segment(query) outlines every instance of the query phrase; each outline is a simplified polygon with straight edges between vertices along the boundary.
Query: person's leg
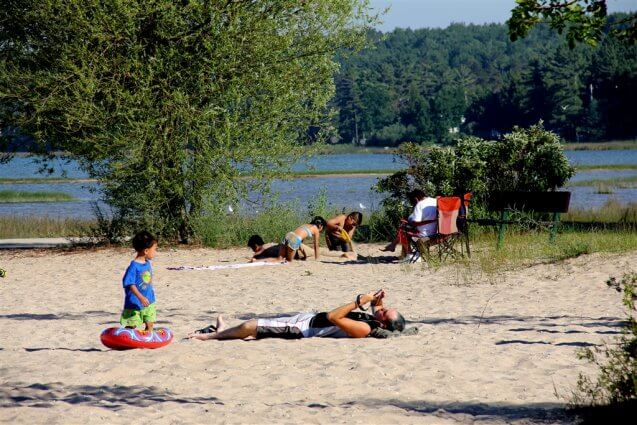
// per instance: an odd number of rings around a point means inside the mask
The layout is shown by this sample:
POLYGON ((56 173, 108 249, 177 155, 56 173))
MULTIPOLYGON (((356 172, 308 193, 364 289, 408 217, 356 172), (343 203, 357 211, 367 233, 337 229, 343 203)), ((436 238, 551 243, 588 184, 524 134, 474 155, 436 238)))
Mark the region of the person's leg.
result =
POLYGON ((141 310, 128 309, 124 309, 121 316, 120 320, 120 324, 128 329, 135 329, 140 326, 144 323, 142 316, 141 310))
POLYGON ((149 332, 153 331, 154 324, 156 321, 156 310, 155 303, 143 308, 141 311, 142 318, 145 325, 145 331, 149 332))
POLYGON ((250 337, 256 337, 257 323, 256 319, 249 320, 244 322, 239 325, 233 327, 227 328, 221 314, 217 319, 217 332, 208 334, 194 333, 189 334, 188 337, 203 340, 215 339, 216 340, 225 340, 244 339, 250 337))
POLYGON ((396 248, 397 245, 400 244, 400 236, 402 229, 399 228, 397 235, 390 243, 383 248, 382 247, 381 251, 386 252, 394 252, 396 248))
POLYGON ((286 255, 285 259, 289 262, 292 262, 294 258, 296 251, 287 246, 286 247, 286 255))
POLYGON ((227 328, 226 327, 221 316, 219 316, 217 322, 217 332, 211 335, 211 339, 223 340, 234 339, 244 339, 250 337, 256 337, 257 325, 257 320, 254 319, 246 321, 235 327, 227 328))

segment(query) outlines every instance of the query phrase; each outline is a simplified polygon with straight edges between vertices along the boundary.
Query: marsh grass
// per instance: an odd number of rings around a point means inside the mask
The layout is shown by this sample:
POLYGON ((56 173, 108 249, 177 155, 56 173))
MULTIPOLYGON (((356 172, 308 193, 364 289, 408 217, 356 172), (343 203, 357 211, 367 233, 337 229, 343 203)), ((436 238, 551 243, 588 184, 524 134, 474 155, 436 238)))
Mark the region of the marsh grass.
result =
POLYGON ((632 170, 637 169, 637 164, 599 164, 595 165, 575 165, 575 169, 578 171, 603 170, 632 170))
POLYGON ((450 264, 457 275, 458 283, 470 284, 480 282, 498 283, 502 272, 540 264, 549 264, 591 253, 619 253, 637 250, 637 232, 593 231, 595 232, 570 231, 559 234, 555 243, 550 243, 548 239, 548 233, 543 231, 512 231, 507 233, 502 250, 496 250, 497 232, 484 232, 474 235, 471 240, 472 256, 446 260, 441 263, 433 254, 431 262, 422 266, 434 269, 450 264))
POLYGON ((597 183, 595 187, 595 193, 600 194, 613 194, 614 192, 612 188, 608 185, 604 183, 597 183))
POLYGON ((0 238, 6 239, 7 238, 65 237, 78 236, 93 236, 96 222, 92 220, 64 219, 45 217, 0 216, 0 238))
POLYGON ((565 150, 616 150, 637 149, 637 140, 621 140, 619 141, 595 142, 571 143, 567 143, 563 146, 565 150))
POLYGON ((593 210, 575 209, 570 211, 562 216, 562 221, 566 223, 571 222, 588 222, 611 223, 620 223, 633 224, 637 223, 637 203, 633 203, 624 205, 615 200, 608 200, 603 207, 597 210, 593 210))
POLYGON ((56 184, 79 183, 84 183, 97 182, 97 179, 92 179, 84 178, 86 179, 63 178, 55 178, 43 177, 41 178, 0 178, 0 184, 56 184))
POLYGON ((637 176, 630 176, 628 177, 617 178, 607 179, 598 179, 584 180, 567 184, 570 186, 597 186, 602 185, 606 187, 613 188, 637 188, 637 176))
POLYGON ((61 192, 34 192, 24 191, 0 190, 0 203, 27 203, 38 202, 66 202, 73 201, 76 199, 67 193, 61 192))
POLYGON ((250 236, 257 234, 261 236, 265 242, 280 242, 287 232, 293 231, 299 226, 310 222, 313 217, 320 216, 327 220, 334 215, 342 213, 330 205, 327 200, 326 190, 322 189, 316 197, 303 209, 296 203, 288 203, 273 205, 261 211, 247 212, 236 211, 231 214, 208 214, 196 222, 195 231, 203 245, 215 248, 227 248, 239 246, 247 246, 247 242, 250 236))

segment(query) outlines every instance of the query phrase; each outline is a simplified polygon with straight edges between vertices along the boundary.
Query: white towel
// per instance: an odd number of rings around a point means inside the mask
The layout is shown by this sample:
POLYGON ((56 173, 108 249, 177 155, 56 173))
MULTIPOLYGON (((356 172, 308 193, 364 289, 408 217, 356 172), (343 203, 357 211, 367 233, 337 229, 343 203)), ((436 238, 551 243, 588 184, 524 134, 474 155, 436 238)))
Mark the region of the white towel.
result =
POLYGON ((224 265, 202 266, 187 266, 167 267, 168 270, 211 270, 234 269, 243 268, 247 267, 268 266, 276 266, 283 265, 283 262, 251 262, 253 263, 248 263, 228 264, 224 265))

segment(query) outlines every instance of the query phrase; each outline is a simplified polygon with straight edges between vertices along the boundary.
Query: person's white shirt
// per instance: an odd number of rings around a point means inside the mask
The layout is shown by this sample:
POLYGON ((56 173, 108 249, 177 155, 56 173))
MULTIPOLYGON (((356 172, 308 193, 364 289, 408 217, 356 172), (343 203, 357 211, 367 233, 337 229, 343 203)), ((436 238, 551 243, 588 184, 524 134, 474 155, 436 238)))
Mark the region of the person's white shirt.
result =
POLYGON ((408 218, 409 222, 417 222, 433 220, 431 223, 416 226, 419 237, 425 237, 433 235, 437 233, 437 201, 435 198, 427 197, 417 203, 412 213, 408 218))

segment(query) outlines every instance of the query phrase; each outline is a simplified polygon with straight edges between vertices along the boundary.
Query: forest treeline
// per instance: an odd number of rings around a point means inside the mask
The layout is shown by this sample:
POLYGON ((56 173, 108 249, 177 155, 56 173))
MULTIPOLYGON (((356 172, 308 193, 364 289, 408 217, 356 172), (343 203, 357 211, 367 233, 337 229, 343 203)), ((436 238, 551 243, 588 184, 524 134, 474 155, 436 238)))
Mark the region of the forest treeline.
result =
MULTIPOLYGON (((637 121, 635 117, 635 100, 637 96, 637 46, 624 43, 609 36, 595 47, 579 45, 573 50, 569 49, 563 38, 546 27, 538 26, 526 39, 510 42, 505 24, 473 25, 453 24, 444 29, 397 29, 390 33, 370 32, 369 37, 374 47, 340 59, 341 69, 335 80, 336 94, 333 103, 337 112, 335 125, 339 141, 391 146, 406 141, 421 143, 446 143, 460 133, 493 138, 510 131, 514 126, 528 126, 543 120, 544 126, 570 141, 594 141, 637 138, 637 121)), ((628 15, 614 14, 609 20, 620 19, 628 15)))

